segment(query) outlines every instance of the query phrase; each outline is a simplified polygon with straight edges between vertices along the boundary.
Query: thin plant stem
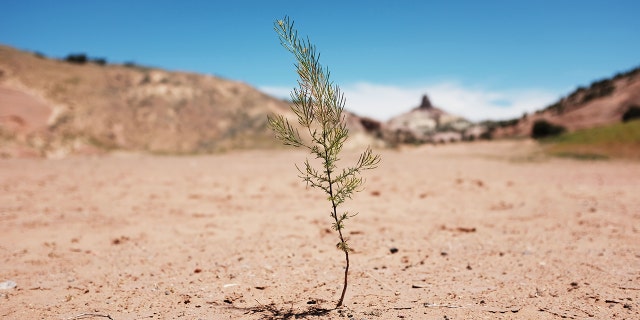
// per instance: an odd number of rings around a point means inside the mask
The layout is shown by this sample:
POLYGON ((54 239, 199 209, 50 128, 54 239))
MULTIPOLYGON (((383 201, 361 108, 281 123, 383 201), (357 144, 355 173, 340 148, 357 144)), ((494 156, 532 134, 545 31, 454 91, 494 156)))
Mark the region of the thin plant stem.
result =
MULTIPOLYGON (((346 265, 344 275, 344 280, 343 289, 339 300, 336 306, 337 309, 342 306, 347 288, 348 284, 349 257, 348 253, 349 249, 346 247, 344 238, 342 232, 342 228, 337 228, 339 236, 340 242, 342 245, 343 243, 342 250, 345 254, 346 265)), ((333 211, 333 217, 337 226, 340 224, 337 213, 337 206, 334 199, 333 190, 333 184, 331 183, 329 185, 329 196, 331 200, 333 211)), ((331 170, 327 167, 325 167, 327 175, 328 180, 331 182, 331 170)))

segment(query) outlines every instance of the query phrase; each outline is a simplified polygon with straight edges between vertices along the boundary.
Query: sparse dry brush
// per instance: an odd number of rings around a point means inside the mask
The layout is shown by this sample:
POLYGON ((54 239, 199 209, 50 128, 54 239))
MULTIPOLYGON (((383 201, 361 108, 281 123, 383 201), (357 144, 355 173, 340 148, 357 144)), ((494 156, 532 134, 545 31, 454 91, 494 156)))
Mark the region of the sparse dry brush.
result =
POLYGON ((346 262, 343 289, 336 307, 342 306, 348 283, 349 255, 351 250, 343 234, 344 222, 355 214, 338 210, 339 206, 352 196, 363 183, 361 176, 363 171, 375 168, 380 161, 380 156, 376 155, 368 148, 362 153, 354 166, 342 168, 338 168, 339 155, 348 136, 348 132, 343 114, 345 99, 338 86, 330 82, 328 69, 323 69, 314 45, 307 39, 303 41, 299 38, 293 22, 286 16, 284 19, 276 21, 274 27, 280 38, 281 44, 294 55, 299 78, 298 85, 291 94, 293 104, 291 108, 297 116, 299 125, 306 130, 306 139, 302 138, 299 131, 292 126, 282 115, 269 116, 269 124, 276 134, 276 137, 286 145, 307 149, 319 162, 315 166, 307 159, 302 167, 296 166, 300 174, 300 178, 309 186, 320 189, 327 194, 331 207, 332 228, 337 231, 339 239, 336 247, 344 252, 346 262))

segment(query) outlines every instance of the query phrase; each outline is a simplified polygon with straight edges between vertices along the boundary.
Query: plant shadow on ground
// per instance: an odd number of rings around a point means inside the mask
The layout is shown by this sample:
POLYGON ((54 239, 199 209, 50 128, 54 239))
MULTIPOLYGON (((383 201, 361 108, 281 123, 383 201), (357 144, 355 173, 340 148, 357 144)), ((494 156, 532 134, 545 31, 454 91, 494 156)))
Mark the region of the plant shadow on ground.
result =
POLYGON ((329 309, 314 305, 308 307, 303 310, 297 310, 292 307, 288 308, 283 308, 279 307, 274 303, 266 305, 260 305, 253 307, 246 307, 228 306, 231 308, 239 310, 243 310, 246 314, 258 314, 262 315, 262 319, 280 319, 284 320, 289 319, 323 318, 333 311, 338 309, 333 308, 329 309))

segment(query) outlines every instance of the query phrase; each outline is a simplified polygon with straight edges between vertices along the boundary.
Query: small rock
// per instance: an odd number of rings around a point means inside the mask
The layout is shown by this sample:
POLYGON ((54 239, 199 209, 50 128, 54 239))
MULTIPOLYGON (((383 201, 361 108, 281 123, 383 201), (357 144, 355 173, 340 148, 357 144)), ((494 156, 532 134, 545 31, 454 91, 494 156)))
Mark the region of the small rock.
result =
POLYGON ((393 247, 389 249, 392 254, 394 254, 398 252, 399 250, 398 248, 394 247, 393 247))
POLYGON ((0 290, 6 290, 15 288, 17 285, 17 283, 11 280, 6 280, 8 281, 0 282, 0 290))

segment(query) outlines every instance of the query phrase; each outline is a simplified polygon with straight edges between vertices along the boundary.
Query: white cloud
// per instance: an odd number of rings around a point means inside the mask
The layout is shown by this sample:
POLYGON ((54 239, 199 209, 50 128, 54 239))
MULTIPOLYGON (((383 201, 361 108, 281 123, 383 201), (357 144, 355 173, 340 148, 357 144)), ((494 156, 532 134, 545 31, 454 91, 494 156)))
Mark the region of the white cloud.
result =
MULTIPOLYGON (((475 121, 490 119, 495 120, 519 117, 525 112, 531 113, 544 107, 558 100, 559 95, 549 91, 534 89, 506 90, 502 91, 464 86, 453 82, 447 82, 417 86, 400 86, 363 83, 340 86, 346 97, 346 109, 359 115, 371 117, 383 121, 410 110, 420 104, 422 95, 427 94, 433 105, 443 109, 450 113, 475 121)), ((288 98, 291 88, 275 87, 260 87, 263 92, 282 98, 288 98)))
POLYGON ((261 86, 257 89, 272 96, 278 98, 289 100, 290 98, 290 92, 292 91, 293 87, 288 87, 268 86, 261 86))

